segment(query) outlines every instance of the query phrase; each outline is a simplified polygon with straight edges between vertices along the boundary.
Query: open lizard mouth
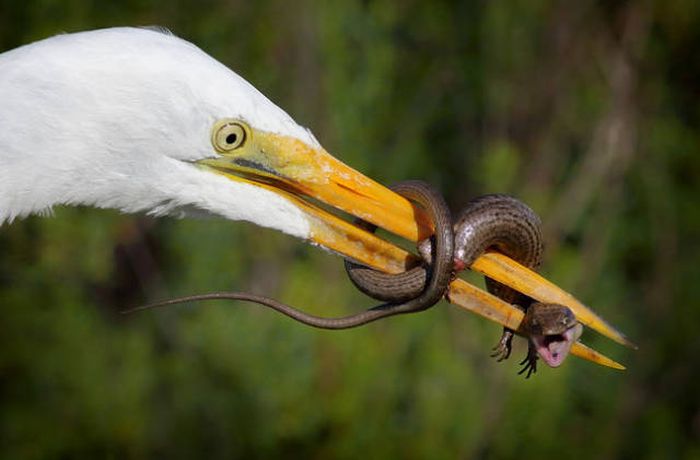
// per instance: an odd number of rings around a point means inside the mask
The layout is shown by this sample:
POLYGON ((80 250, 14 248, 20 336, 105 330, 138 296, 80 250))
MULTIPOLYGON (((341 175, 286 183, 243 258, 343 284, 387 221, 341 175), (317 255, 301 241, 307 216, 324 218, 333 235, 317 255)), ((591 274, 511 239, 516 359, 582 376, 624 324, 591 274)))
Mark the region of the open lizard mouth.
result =
POLYGON ((532 335, 531 339, 536 350, 541 359, 550 367, 557 367, 561 365, 567 356, 573 344, 581 334, 582 327, 579 323, 560 334, 544 335, 532 335))

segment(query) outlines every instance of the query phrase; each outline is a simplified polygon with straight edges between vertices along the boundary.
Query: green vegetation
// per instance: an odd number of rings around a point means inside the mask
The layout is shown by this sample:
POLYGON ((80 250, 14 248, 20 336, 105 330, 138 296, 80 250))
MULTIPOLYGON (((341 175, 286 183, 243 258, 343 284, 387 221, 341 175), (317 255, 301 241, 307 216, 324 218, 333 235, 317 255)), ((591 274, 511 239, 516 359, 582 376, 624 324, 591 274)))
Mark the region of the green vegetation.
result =
POLYGON ((0 228, 0 457, 9 459, 68 458, 511 458, 700 458, 700 306, 700 147, 700 3, 693 1, 433 1, 162 1, 0 0, 0 50, 58 33, 118 25, 163 24, 239 72, 315 134, 330 152, 383 183, 418 177, 437 184, 455 210, 476 194, 507 191, 530 203, 545 220, 548 248, 544 273, 628 333, 641 347, 634 353, 588 332, 583 340, 629 366, 626 373, 603 369, 572 357, 560 370, 543 369, 527 382, 515 374, 525 345, 520 341, 510 362, 497 364, 487 356, 501 333, 495 325, 445 304, 417 316, 396 318, 349 332, 323 332, 303 327, 274 313, 243 303, 178 307, 123 317, 118 310, 167 296, 224 289, 255 291, 325 314, 355 311, 373 304, 350 287, 338 259, 281 234, 240 223, 145 218, 89 209, 56 209, 54 218, 32 218, 0 228))

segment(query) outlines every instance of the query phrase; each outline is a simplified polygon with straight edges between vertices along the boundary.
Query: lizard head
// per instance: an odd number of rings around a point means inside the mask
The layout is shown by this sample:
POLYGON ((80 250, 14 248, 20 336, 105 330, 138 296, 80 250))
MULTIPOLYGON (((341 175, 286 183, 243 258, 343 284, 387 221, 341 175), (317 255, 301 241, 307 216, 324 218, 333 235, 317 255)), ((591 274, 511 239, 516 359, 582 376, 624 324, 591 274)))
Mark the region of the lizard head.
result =
POLYGON ((583 327, 576 319, 572 311, 566 306, 555 304, 534 302, 527 310, 523 323, 522 330, 529 338, 540 358, 550 367, 559 367, 568 355, 572 345, 581 336, 583 327))

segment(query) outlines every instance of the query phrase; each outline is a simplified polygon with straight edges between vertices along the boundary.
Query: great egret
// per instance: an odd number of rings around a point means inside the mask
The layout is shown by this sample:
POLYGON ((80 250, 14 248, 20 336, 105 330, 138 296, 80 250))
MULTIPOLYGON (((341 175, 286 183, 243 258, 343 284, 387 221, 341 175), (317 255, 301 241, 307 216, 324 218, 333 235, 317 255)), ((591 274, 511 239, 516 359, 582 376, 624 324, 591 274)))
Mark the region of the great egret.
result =
MULTIPOLYGON (((0 54, 0 225, 33 213, 43 213, 57 205, 87 205, 129 212, 180 216, 212 214, 233 220, 244 220, 293 235, 388 272, 403 271, 409 254, 319 208, 313 201, 321 202, 414 241, 431 235, 431 225, 418 207, 328 155, 310 131, 304 128, 239 76, 192 44, 163 31, 134 28, 114 28, 56 36, 0 54)), ((575 313, 579 321, 624 344, 624 337, 576 300, 546 281, 495 254, 481 258, 471 267, 540 300, 567 304, 575 313)), ((449 299, 516 330, 523 313, 458 279, 452 285, 449 299)), ((617 364, 578 344, 571 352, 608 365, 617 364)))

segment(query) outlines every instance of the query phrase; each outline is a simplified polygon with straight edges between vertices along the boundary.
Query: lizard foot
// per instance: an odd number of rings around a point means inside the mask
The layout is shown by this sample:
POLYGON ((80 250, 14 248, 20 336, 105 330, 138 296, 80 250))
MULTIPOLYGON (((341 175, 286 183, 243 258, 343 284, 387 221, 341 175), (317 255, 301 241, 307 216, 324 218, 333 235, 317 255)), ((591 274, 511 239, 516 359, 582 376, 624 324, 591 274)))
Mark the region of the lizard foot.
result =
POLYGON ((504 329, 503 333, 499 341, 496 346, 492 350, 491 357, 496 358, 497 362, 500 362, 509 358, 512 350, 512 341, 514 334, 512 330, 508 329, 504 329))
POLYGON ((525 373, 525 378, 529 379, 531 375, 537 373, 537 366, 538 356, 537 352, 533 346, 530 343, 528 347, 528 352, 526 356, 519 364, 524 367, 518 372, 518 375, 521 375, 525 373))

